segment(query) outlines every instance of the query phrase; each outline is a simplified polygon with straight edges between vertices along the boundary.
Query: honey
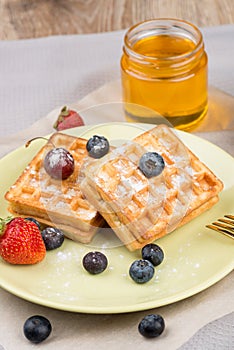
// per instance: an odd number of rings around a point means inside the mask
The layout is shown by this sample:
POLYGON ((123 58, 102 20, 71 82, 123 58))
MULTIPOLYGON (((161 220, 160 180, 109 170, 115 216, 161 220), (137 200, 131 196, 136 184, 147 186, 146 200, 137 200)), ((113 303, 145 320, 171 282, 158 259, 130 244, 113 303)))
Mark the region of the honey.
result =
POLYGON ((125 36, 121 66, 123 98, 125 105, 125 113, 127 121, 134 122, 157 123, 160 116, 167 119, 172 126, 179 129, 188 130, 192 129, 203 119, 207 112, 207 55, 204 49, 204 45, 201 32, 193 25, 185 21, 169 19, 159 19, 143 22, 129 29, 125 36))

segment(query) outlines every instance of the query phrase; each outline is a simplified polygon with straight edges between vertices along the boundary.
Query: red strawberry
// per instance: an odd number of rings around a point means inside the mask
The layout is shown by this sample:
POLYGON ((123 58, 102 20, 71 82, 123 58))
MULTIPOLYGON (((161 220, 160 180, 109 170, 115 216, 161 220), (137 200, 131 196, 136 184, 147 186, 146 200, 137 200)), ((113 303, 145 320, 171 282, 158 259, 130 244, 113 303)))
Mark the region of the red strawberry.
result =
POLYGON ((9 218, 4 220, 0 218, 0 232, 2 231, 0 238, 0 256, 7 262, 13 264, 34 264, 41 261, 45 257, 46 251, 45 245, 40 232, 37 225, 33 222, 19 217, 13 219, 9 218))
POLYGON ((66 106, 64 106, 61 111, 57 120, 53 126, 57 131, 59 131, 75 127, 82 126, 84 125, 84 122, 81 116, 75 111, 70 109, 66 106))

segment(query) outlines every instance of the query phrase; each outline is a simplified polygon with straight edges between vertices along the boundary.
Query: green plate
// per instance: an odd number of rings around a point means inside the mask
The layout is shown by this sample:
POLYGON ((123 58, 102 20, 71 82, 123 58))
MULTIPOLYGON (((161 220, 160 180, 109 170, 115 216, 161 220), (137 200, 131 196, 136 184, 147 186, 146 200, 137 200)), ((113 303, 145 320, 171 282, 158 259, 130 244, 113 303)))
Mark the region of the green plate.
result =
MULTIPOLYGON (((234 262, 233 246, 234 241, 228 237, 205 228, 206 224, 224 215, 234 213, 234 159, 221 149, 210 143, 193 135, 178 131, 178 135, 182 140, 201 160, 207 164, 224 183, 224 189, 220 195, 220 201, 212 208, 181 228, 156 241, 164 250, 165 258, 162 264, 157 267, 153 280, 143 285, 138 285, 131 280, 128 274, 129 266, 136 259, 141 257, 139 252, 130 253, 124 246, 107 244, 115 239, 114 235, 107 238, 104 234, 100 242, 95 241, 90 245, 83 245, 66 240, 62 247, 56 250, 48 252, 45 259, 39 264, 28 266, 13 266, 0 260, 0 286, 11 293, 32 302, 57 309, 75 312, 92 313, 118 313, 138 311, 157 307, 176 302, 193 295, 213 285, 233 270, 234 262), (84 255, 93 248, 96 244, 101 244, 101 250, 108 256, 109 266, 101 275, 90 275, 83 269, 81 261, 84 255)), ((29 162, 42 143, 38 141, 32 144, 29 148, 21 147, 0 160, 1 169, 0 198, 1 202, 0 213, 1 218, 8 215, 4 194, 29 162)), ((93 126, 88 126, 71 129, 67 133, 88 138, 94 134, 103 134, 116 145, 127 140, 154 126, 143 124, 110 123, 93 126)))

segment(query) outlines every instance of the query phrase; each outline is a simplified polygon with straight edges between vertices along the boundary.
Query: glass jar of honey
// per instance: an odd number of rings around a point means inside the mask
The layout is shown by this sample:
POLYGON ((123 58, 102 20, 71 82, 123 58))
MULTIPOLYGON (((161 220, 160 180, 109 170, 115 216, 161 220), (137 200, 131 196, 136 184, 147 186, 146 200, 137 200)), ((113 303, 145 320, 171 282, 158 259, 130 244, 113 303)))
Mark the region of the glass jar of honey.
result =
POLYGON ((207 55, 204 49, 204 44, 202 35, 198 28, 192 24, 183 20, 173 19, 155 19, 142 22, 130 28, 125 35, 123 50, 123 54, 121 60, 121 70, 123 97, 125 105, 125 110, 126 120, 132 122, 157 123, 157 115, 164 117, 176 128, 184 130, 190 130, 195 126, 203 119, 207 112, 207 55), (139 108, 136 106, 143 106, 148 108, 139 108))

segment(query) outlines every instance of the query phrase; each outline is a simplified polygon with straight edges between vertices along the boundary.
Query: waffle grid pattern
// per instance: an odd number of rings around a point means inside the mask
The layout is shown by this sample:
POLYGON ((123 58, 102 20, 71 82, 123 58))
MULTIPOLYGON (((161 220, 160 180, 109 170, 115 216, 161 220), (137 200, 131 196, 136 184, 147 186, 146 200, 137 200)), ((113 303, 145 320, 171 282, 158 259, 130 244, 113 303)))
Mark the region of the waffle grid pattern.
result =
POLYGON ((208 207, 207 203, 212 204, 217 200, 217 194, 222 188, 222 184, 215 176, 176 136, 170 129, 164 126, 159 126, 139 136, 124 146, 118 148, 86 169, 86 177, 81 187, 88 199, 97 209, 127 247, 131 250, 139 249, 144 245, 164 235, 194 216, 199 214, 199 207, 201 211, 208 207), (154 151, 159 153, 163 156, 166 166, 161 175, 147 180, 138 168, 138 162, 141 155, 148 151, 154 151))
POLYGON ((80 189, 79 181, 78 180, 80 169, 84 160, 87 155, 86 146, 86 140, 67 135, 60 133, 54 133, 48 142, 36 155, 16 182, 6 194, 6 198, 10 203, 10 210, 14 212, 25 216, 30 215, 37 218, 40 222, 48 222, 52 225, 57 226, 61 224, 63 228, 70 230, 77 234, 77 240, 84 238, 82 233, 86 233, 85 237, 88 241, 91 239, 96 228, 100 224, 101 218, 93 206, 92 207, 84 197, 80 189), (45 154, 54 146, 59 147, 63 147, 71 153, 75 162, 75 169, 73 174, 67 179, 62 181, 52 179, 45 171, 42 165, 45 154))

